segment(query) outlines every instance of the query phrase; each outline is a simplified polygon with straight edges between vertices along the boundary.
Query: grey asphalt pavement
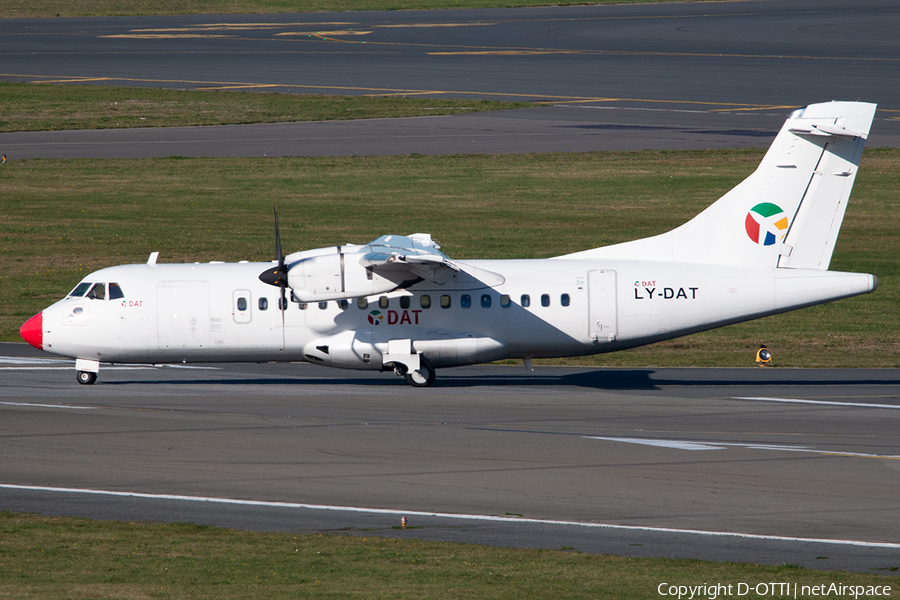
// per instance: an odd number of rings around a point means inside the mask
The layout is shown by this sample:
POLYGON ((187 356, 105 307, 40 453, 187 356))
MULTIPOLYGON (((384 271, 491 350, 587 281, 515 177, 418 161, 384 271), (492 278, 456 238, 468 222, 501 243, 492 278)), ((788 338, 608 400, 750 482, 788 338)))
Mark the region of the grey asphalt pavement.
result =
POLYGON ((260 530, 377 532, 384 535, 643 556, 672 556, 883 572, 900 564, 898 418, 900 414, 900 371, 891 370, 678 369, 588 369, 540 367, 533 373, 507 365, 441 370, 435 388, 411 388, 394 375, 337 371, 301 364, 104 367, 95 386, 78 386, 72 363, 49 360, 23 344, 1 344, 0 433, 4 448, 0 509, 119 519, 183 520, 260 530), (396 530, 402 515, 419 529, 396 530))

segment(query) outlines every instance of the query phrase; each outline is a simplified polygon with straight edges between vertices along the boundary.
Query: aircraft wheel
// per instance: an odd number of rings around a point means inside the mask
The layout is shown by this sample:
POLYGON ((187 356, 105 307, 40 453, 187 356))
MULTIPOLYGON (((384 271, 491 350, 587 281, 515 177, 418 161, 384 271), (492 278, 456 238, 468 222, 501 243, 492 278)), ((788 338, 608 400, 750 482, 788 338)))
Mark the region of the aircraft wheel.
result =
POLYGON ((409 385, 416 387, 429 387, 435 382, 435 369, 426 360, 423 355, 420 359, 420 369, 418 370, 408 372, 405 377, 409 385))
POLYGON ((77 380, 79 384, 86 385, 91 385, 96 381, 97 377, 97 373, 86 371, 79 371, 77 374, 77 380))

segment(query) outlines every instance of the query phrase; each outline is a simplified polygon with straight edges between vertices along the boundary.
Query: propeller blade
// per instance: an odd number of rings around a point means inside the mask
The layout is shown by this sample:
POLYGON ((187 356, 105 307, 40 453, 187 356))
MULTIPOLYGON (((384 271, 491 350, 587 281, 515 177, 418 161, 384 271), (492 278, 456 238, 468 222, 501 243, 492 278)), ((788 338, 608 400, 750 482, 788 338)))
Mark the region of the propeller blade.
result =
POLYGON ((276 260, 277 266, 267 269, 258 276, 259 280, 267 284, 280 288, 280 302, 278 307, 281 312, 282 326, 282 350, 285 350, 285 312, 287 307, 286 292, 288 284, 287 270, 281 244, 277 207, 273 204, 275 227, 276 253, 276 260))
POLYGON ((285 265, 284 256, 282 250, 280 235, 280 231, 278 221, 278 217, 277 208, 273 204, 275 226, 276 248, 276 258, 278 262, 279 269, 283 270, 285 265))
POLYGON ((284 256, 282 250, 278 220, 277 207, 273 207, 274 211, 276 248, 276 256, 277 266, 273 268, 268 269, 259 275, 259 280, 273 286, 282 287, 282 305, 284 301, 284 289, 288 286, 287 273, 284 256))
POLYGON ((286 344, 285 313, 287 306, 286 295, 286 291, 288 284, 284 258, 281 243, 277 209, 273 202, 273 207, 275 224, 276 246, 276 253, 278 276, 277 280, 280 287, 281 295, 280 309, 282 324, 282 351, 284 351, 286 344))

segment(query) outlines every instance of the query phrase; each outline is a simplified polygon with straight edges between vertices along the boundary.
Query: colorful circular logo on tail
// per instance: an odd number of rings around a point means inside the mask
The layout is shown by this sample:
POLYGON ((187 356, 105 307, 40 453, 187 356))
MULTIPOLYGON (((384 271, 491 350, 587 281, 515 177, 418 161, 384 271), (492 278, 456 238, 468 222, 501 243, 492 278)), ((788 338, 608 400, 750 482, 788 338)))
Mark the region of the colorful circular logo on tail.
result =
POLYGON ((369 313, 368 318, 369 323, 373 325, 377 325, 381 324, 384 319, 383 315, 379 310, 374 310, 369 313))
POLYGON ((775 204, 766 202, 755 205, 748 213, 745 220, 746 231, 751 240, 758 244, 765 246, 771 246, 784 237, 788 227, 788 220, 783 210, 775 204))

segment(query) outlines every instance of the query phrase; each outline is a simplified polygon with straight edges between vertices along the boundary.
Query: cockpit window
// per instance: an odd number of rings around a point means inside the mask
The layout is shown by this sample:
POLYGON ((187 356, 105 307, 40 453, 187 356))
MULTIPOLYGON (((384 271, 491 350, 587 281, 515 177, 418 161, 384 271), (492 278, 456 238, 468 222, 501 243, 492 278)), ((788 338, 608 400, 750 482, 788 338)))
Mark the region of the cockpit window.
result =
POLYGON ((83 296, 88 289, 93 285, 88 282, 82 282, 77 285, 75 289, 70 292, 69 297, 79 297, 83 296))
POLYGON ((118 283, 109 283, 109 299, 112 300, 120 299, 124 298, 124 294, 121 289, 118 283))
POLYGON ((87 298, 94 299, 104 300, 106 296, 106 287, 105 283, 96 283, 90 290, 86 295, 87 298))

